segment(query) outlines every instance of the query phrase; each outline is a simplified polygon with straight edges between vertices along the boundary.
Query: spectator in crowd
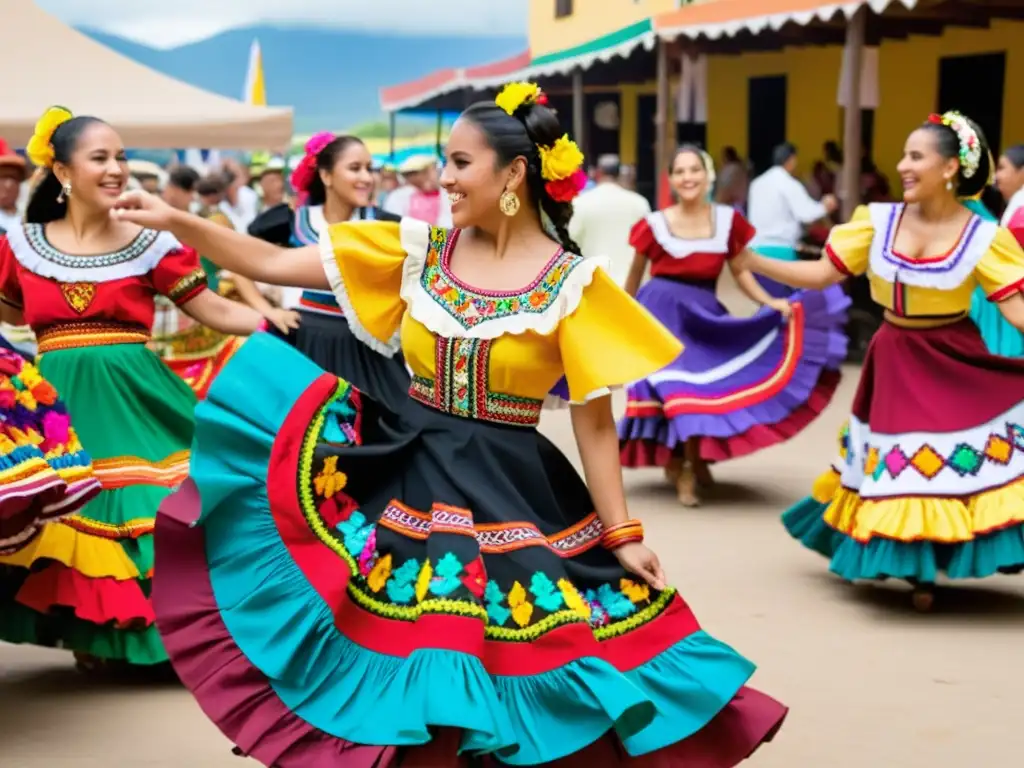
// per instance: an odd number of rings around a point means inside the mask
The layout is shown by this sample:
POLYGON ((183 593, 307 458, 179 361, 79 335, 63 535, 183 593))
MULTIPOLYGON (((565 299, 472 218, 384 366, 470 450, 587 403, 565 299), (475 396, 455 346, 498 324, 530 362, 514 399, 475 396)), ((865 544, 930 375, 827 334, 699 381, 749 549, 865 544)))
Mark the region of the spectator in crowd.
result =
POLYGON ((595 186, 577 197, 573 205, 574 212, 569 227, 570 235, 580 247, 584 257, 604 256, 610 259, 610 274, 619 285, 623 285, 628 274, 634 253, 629 241, 630 231, 637 222, 651 212, 650 205, 644 197, 623 187, 619 182, 621 171, 620 161, 617 155, 607 154, 599 157, 595 169, 595 186))

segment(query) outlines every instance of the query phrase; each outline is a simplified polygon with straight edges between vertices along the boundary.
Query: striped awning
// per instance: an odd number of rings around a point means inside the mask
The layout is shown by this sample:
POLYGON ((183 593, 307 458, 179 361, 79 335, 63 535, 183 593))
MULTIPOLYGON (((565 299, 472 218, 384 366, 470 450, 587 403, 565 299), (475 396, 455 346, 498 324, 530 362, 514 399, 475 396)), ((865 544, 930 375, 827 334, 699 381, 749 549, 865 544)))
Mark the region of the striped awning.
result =
POLYGON ((587 69, 597 63, 628 56, 640 46, 651 49, 656 43, 652 20, 649 18, 582 44, 533 58, 528 51, 502 61, 470 68, 441 70, 414 81, 381 89, 380 98, 382 109, 388 113, 414 108, 438 96, 462 89, 481 90, 492 88, 512 80, 523 80, 569 73, 576 69, 587 69))
POLYGON ((528 50, 514 56, 494 62, 466 68, 452 68, 436 71, 416 80, 380 89, 380 100, 382 109, 386 112, 395 112, 416 107, 435 97, 464 88, 485 88, 492 79, 501 82, 511 78, 513 74, 528 66, 532 58, 528 50))
POLYGON ((755 34, 767 30, 777 31, 789 23, 804 26, 816 21, 827 21, 839 14, 850 17, 864 6, 879 14, 894 4, 911 10, 918 4, 918 0, 763 0, 717 0, 713 2, 690 5, 655 17, 653 23, 654 33, 663 38, 687 37, 692 39, 703 37, 711 39, 732 36, 745 31, 755 34))

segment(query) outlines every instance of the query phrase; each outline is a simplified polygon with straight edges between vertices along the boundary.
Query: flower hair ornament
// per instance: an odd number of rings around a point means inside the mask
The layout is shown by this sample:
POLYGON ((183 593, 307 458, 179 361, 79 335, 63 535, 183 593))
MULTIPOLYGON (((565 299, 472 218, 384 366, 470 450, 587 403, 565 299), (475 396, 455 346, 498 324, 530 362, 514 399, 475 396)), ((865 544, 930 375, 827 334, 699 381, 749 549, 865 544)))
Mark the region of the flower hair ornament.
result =
POLYGON ((298 202, 301 206, 308 197, 308 190, 317 175, 317 157, 336 137, 331 132, 321 132, 312 136, 305 145, 305 155, 290 176, 290 184, 298 194, 298 202))
POLYGON ((52 138, 54 133, 59 126, 73 118, 73 114, 66 108, 58 106, 52 106, 46 110, 37 122, 32 135, 26 147, 26 153, 30 161, 35 165, 42 168, 51 168, 54 162, 54 150, 52 144, 52 138))
MULTIPOLYGON (((541 175, 545 182, 545 190, 552 199, 561 203, 571 202, 584 188, 587 182, 587 175, 582 169, 584 156, 576 143, 566 133, 549 146, 537 145, 541 161, 541 175)), ((535 83, 523 82, 513 82, 505 86, 495 99, 496 105, 513 117, 517 117, 522 107, 535 104, 547 105, 547 97, 535 83)))
POLYGON ((962 176, 966 179, 972 178, 977 172, 980 166, 982 155, 982 148, 980 138, 965 116, 956 111, 949 111, 941 115, 935 114, 929 115, 928 122, 932 124, 945 126, 953 130, 959 141, 959 158, 962 176))

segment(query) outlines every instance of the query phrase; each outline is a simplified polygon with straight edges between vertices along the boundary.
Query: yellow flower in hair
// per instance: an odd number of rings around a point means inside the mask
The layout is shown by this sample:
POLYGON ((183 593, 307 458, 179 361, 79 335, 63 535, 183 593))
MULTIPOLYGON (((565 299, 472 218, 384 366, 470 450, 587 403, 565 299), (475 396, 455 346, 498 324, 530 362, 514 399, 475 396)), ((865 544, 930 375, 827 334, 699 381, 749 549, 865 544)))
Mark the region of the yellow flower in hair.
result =
POLYGON ((542 166, 541 175, 546 181, 554 181, 567 178, 580 169, 584 161, 584 156, 575 142, 569 139, 568 135, 564 135, 550 147, 539 147, 542 166))
POLYGON ((54 161, 54 151, 51 143, 54 131, 62 124, 74 117, 70 111, 63 107, 55 106, 48 108, 36 124, 34 132, 27 145, 26 150, 27 156, 34 165, 47 168, 51 167, 54 161))
POLYGON ((537 84, 528 82, 514 82, 506 85, 495 99, 495 103, 510 115, 514 115, 515 111, 523 104, 536 101, 540 93, 540 89, 537 84))

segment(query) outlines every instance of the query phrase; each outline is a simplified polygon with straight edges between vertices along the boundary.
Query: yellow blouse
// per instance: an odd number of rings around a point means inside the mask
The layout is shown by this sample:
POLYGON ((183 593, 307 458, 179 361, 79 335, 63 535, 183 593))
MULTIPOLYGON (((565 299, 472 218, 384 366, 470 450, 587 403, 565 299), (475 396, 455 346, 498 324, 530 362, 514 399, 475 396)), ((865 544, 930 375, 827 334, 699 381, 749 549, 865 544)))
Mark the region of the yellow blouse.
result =
POLYGON ((538 420, 542 401, 561 383, 570 402, 581 403, 664 368, 682 352, 682 345, 649 313, 616 285, 595 260, 564 252, 555 254, 536 281, 521 290, 504 292, 477 290, 459 281, 447 266, 459 233, 405 218, 401 223, 369 221, 333 224, 320 236, 323 265, 354 335, 385 355, 401 349, 413 374, 412 397, 451 414, 501 423, 533 425, 538 420))
POLYGON ((976 215, 969 222, 955 247, 946 255, 912 260, 894 251, 893 246, 903 210, 903 204, 874 204, 859 208, 850 223, 833 228, 825 253, 839 270, 850 275, 868 274, 873 300, 897 316, 914 317, 950 316, 970 312, 973 291, 980 284, 990 301, 999 301, 1024 289, 1024 251, 1010 232, 976 215))

